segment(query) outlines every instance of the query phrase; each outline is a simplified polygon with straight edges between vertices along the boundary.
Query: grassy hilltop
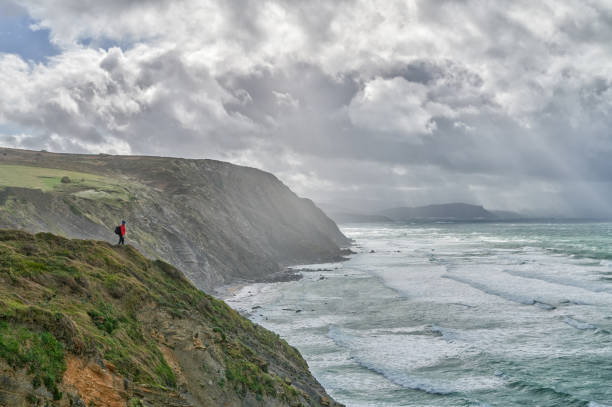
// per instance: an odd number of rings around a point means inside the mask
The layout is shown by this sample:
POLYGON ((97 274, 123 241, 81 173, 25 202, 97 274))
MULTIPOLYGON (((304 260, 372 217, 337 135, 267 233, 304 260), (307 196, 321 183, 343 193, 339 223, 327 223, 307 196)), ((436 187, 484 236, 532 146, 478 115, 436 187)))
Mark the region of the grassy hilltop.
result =
POLYGON ((33 235, 15 230, 0 230, 0 404, 13 406, 46 404, 62 406, 308 406, 335 405, 308 371, 308 367, 297 351, 276 335, 242 317, 225 304, 195 288, 177 269, 162 261, 150 261, 130 246, 118 248, 99 241, 65 239, 48 233, 33 235))
POLYGON ((128 221, 128 241, 148 257, 161 258, 179 268, 199 288, 209 290, 221 285, 238 281, 267 279, 280 273, 283 265, 339 259, 348 241, 330 219, 309 200, 300 198, 270 173, 217 161, 153 157, 59 154, 0 148, 0 228, 22 229, 31 232, 50 232, 69 237, 115 241, 114 228, 123 218, 128 221))

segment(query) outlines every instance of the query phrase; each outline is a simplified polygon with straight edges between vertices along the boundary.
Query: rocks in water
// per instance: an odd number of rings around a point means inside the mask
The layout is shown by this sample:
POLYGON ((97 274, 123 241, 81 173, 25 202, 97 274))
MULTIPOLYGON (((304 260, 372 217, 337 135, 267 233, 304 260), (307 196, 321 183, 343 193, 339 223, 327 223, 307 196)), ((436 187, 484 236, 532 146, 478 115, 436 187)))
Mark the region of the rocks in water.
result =
POLYGON ((281 271, 273 274, 261 280, 262 282, 267 283, 286 282, 299 280, 303 277, 301 273, 290 270, 284 270, 286 271, 281 271))
POLYGON ((284 311, 294 312, 298 313, 302 311, 301 309, 296 309, 286 308, 281 309, 284 311))

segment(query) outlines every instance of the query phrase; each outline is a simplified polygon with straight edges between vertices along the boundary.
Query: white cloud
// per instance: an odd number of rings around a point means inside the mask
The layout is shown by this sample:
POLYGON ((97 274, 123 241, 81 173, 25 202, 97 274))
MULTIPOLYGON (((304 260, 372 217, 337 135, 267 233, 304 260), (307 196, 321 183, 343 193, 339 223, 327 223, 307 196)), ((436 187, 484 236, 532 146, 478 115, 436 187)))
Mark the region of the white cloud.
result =
POLYGON ((282 107, 287 107, 295 109, 299 107, 299 100, 296 99, 289 93, 278 92, 273 90, 272 93, 276 98, 277 102, 278 105, 282 107))
POLYGON ((564 211, 590 211, 590 204, 574 197, 576 191, 589 191, 593 201, 612 199, 612 191, 602 182, 611 176, 612 79, 612 27, 609 23, 612 7, 604 0, 527 1, 503 2, 424 0, 344 0, 321 2, 234 0, 110 0, 102 2, 91 0, 22 0, 19 5, 25 7, 40 28, 47 28, 61 53, 42 65, 24 61, 18 55, 0 54, 0 124, 19 129, 0 139, 1 144, 62 151, 123 152, 231 159, 273 170, 305 194, 355 200, 351 190, 385 201, 434 201, 471 199, 498 206, 519 198, 527 208, 555 199, 564 211), (510 185, 516 190, 504 192, 500 185, 510 185), (536 185, 553 185, 548 190, 536 185))
POLYGON ((349 106, 349 115, 353 124, 364 129, 375 132, 379 131, 393 133, 400 137, 408 139, 412 138, 416 139, 425 134, 431 134, 435 127, 429 107, 433 107, 437 110, 435 105, 428 102, 427 87, 421 84, 409 82, 400 77, 390 79, 376 78, 366 83, 364 89, 354 97, 349 106))

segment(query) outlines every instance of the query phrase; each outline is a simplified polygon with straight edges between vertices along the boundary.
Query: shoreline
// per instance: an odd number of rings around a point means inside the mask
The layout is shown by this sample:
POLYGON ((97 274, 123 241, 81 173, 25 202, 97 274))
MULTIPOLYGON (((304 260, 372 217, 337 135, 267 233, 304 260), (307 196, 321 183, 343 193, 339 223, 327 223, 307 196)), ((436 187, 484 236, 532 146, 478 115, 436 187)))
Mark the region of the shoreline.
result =
MULTIPOLYGON (((343 258, 342 261, 322 263, 303 264, 287 266, 284 271, 277 273, 272 277, 253 281, 241 281, 223 285, 214 289, 213 295, 217 298, 224 301, 234 309, 247 318, 251 316, 251 310, 241 309, 235 306, 245 298, 250 297, 261 297, 263 292, 274 287, 278 284, 299 281, 305 278, 304 273, 321 273, 334 271, 343 268, 343 262, 350 260, 350 258, 343 258)), ((354 251, 353 254, 359 254, 354 251)))
MULTIPOLYGON (((525 360, 521 355, 556 355, 557 349, 569 355, 571 366, 552 356, 550 370, 573 386, 570 392, 559 396, 559 404, 571 404, 579 400, 594 406, 606 401, 605 383, 587 370, 590 361, 574 355, 574 342, 586 354, 599 351, 609 329, 606 310, 611 301, 600 291, 587 295, 582 289, 591 276, 609 273, 610 264, 583 264, 572 256, 576 249, 564 247, 566 256, 558 257, 547 251, 548 241, 544 237, 536 244, 511 228, 492 231, 486 227, 450 227, 443 230, 437 224, 429 228, 407 226, 404 234, 375 227, 349 231, 361 238, 349 263, 297 265, 289 268, 304 275, 302 280, 286 284, 253 283, 226 287, 227 304, 252 321, 279 335, 298 350, 308 364, 312 374, 333 398, 347 405, 391 406, 458 405, 469 401, 470 405, 489 405, 500 399, 510 400, 512 405, 525 405, 526 399, 549 400, 540 392, 547 387, 537 380, 529 381, 529 395, 515 393, 510 381, 530 379, 529 372, 542 368, 536 358, 525 360), (540 295, 557 309, 549 309, 509 300, 507 294, 541 300, 540 295), (581 377, 593 380, 589 391, 581 394, 581 377), (575 280, 584 284, 569 287, 566 282, 575 280), (519 343, 524 347, 517 353, 512 343, 519 343), (569 273, 561 279, 555 271, 569 273), (449 277, 463 277, 460 282, 449 277), (506 268, 517 270, 513 275, 506 268), (588 311, 583 304, 588 299, 588 311), (500 352, 506 359, 500 362, 500 352)), ((539 237, 543 227, 533 226, 529 236, 539 237)), ((572 237, 572 228, 561 228, 561 232, 572 237)), ((607 234, 605 226, 600 233, 607 234)))
POLYGON ((290 267, 286 267, 284 270, 262 279, 250 281, 238 281, 219 286, 213 289, 213 295, 221 300, 226 301, 236 295, 240 291, 246 287, 261 284, 269 284, 294 281, 298 281, 304 277, 298 270, 294 270, 290 267))
MULTIPOLYGON (((213 289, 211 294, 217 298, 226 301, 234 296, 245 287, 260 284, 266 284, 281 283, 302 280, 304 277, 303 273, 331 271, 341 268, 343 263, 350 260, 352 255, 359 254, 359 252, 353 251, 350 247, 341 249, 343 255, 339 258, 323 263, 314 263, 300 264, 288 266, 284 266, 284 269, 269 276, 255 280, 250 280, 236 281, 221 285, 213 289)), ((355 248, 355 242, 350 246, 355 248)))

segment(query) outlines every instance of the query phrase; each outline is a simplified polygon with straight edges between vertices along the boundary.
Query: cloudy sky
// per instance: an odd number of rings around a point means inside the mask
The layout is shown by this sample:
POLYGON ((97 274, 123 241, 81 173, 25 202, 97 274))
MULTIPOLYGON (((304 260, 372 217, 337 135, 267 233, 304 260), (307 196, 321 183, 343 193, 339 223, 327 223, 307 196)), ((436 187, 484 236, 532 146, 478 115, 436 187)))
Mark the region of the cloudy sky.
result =
POLYGON ((315 200, 358 209, 461 201, 534 213, 599 216, 612 214, 612 2, 607 0, 503 1, 481 0, 329 0, 325 1, 263 0, 0 0, 0 145, 53 151, 159 155, 220 159, 270 170, 296 191, 315 200))

